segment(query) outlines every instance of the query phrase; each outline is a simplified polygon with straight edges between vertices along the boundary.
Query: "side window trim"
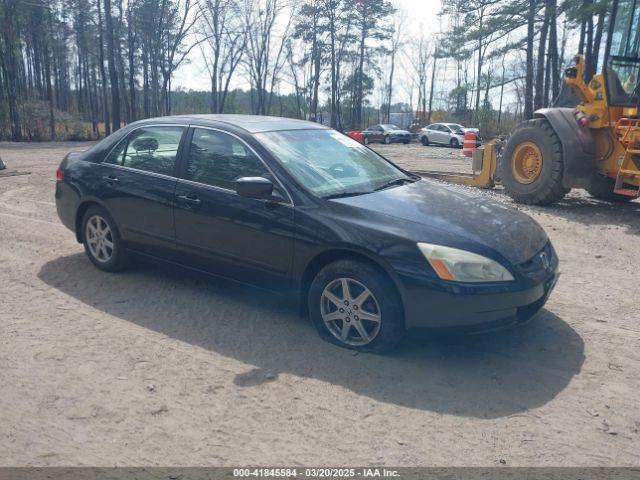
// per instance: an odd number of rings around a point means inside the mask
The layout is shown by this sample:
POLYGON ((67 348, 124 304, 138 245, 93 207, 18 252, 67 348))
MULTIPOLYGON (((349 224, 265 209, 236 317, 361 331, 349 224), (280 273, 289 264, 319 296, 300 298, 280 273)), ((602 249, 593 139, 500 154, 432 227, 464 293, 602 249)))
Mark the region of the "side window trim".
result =
POLYGON ((189 125, 173 123, 171 124, 147 124, 138 126, 132 129, 118 142, 112 147, 99 163, 108 166, 116 168, 124 169, 140 173, 167 178, 178 179, 179 172, 178 168, 181 163, 181 159, 186 148, 186 139, 190 131, 189 125), (174 166, 174 171, 172 175, 166 175, 159 173, 138 169, 123 165, 124 158, 129 141, 130 136, 139 129, 150 128, 154 127, 180 127, 184 129, 180 141, 176 155, 176 160, 174 166), (123 144, 126 144, 117 164, 105 162, 116 149, 123 144))
POLYGON ((196 129, 204 129, 219 132, 231 136, 243 144, 246 148, 252 152, 255 156, 271 174, 280 188, 286 195, 281 203, 294 205, 293 199, 288 191, 284 186, 282 182, 260 155, 256 152, 254 148, 237 135, 224 129, 214 127, 197 125, 189 125, 189 133, 182 138, 185 144, 180 159, 178 174, 178 180, 184 182, 217 190, 226 192, 230 192, 237 195, 235 190, 219 186, 206 184, 188 179, 186 175, 191 148, 193 136, 196 129))

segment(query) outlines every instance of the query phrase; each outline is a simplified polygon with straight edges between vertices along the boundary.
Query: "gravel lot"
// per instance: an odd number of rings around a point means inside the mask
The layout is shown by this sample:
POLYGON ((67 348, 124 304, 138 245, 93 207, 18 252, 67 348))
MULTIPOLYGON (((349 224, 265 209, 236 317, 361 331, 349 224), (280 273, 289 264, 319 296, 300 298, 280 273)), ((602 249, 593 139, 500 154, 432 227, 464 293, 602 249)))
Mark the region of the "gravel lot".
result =
MULTIPOLYGON (((525 465, 584 466, 640 465, 640 286, 639 277, 640 201, 616 207, 574 192, 558 205, 546 208, 522 208, 546 229, 560 255, 562 276, 545 309, 529 324, 516 330, 471 338, 408 340, 391 356, 356 355, 323 342, 292 304, 249 288, 149 266, 136 266, 122 274, 105 274, 92 267, 71 233, 58 222, 53 201, 55 167, 66 152, 88 144, 5 144, 0 144, 0 155, 10 168, 32 173, 0 179, 0 465, 320 465, 461 466, 525 465)), ((381 152, 409 168, 468 168, 458 151, 414 144, 379 147, 381 152)), ((487 195, 509 202, 499 191, 477 191, 478 196, 487 195)))

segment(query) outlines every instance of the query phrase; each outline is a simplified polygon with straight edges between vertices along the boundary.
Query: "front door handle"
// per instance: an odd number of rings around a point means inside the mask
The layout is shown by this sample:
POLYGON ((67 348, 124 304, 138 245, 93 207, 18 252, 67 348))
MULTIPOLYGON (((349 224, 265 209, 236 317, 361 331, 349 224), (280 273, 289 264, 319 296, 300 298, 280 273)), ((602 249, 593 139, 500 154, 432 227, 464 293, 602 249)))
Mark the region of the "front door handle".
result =
POLYGON ((197 196, 193 195, 179 195, 178 198, 182 201, 195 205, 200 205, 201 201, 197 196))
POLYGON ((102 179, 110 183, 116 183, 119 181, 118 178, 113 175, 108 175, 110 176, 103 176, 102 179))

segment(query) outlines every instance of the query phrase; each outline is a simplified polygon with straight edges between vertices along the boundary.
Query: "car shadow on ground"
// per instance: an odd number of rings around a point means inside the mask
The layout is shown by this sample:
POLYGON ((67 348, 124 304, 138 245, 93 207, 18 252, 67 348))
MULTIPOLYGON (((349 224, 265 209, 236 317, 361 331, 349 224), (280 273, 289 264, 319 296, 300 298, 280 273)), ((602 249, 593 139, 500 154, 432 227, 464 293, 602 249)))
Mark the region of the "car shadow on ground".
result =
POLYGON ((549 311, 543 310, 528 324, 516 329, 477 336, 465 336, 416 340, 409 338, 393 353, 385 355, 358 354, 323 342, 307 319, 301 317, 294 302, 262 291, 223 280, 200 277, 172 268, 137 264, 121 274, 109 274, 98 271, 82 253, 54 259, 43 265, 38 275, 42 281, 88 306, 113 316, 253 366, 232 380, 240 388, 254 388, 283 374, 311 378, 337 385, 375 400, 401 406, 467 417, 496 418, 520 413, 546 404, 562 391, 580 370, 584 360, 584 344, 579 335, 564 321, 549 311))

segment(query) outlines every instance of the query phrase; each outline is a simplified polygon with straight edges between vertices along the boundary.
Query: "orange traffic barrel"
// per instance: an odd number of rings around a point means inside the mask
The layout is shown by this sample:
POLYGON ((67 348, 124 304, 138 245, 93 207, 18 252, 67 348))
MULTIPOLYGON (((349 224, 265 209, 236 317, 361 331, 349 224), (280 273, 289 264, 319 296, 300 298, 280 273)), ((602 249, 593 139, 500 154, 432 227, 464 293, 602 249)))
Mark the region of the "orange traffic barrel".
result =
POLYGON ((476 134, 472 131, 466 131, 464 137, 463 150, 462 152, 464 156, 471 157, 473 151, 476 147, 476 134))

